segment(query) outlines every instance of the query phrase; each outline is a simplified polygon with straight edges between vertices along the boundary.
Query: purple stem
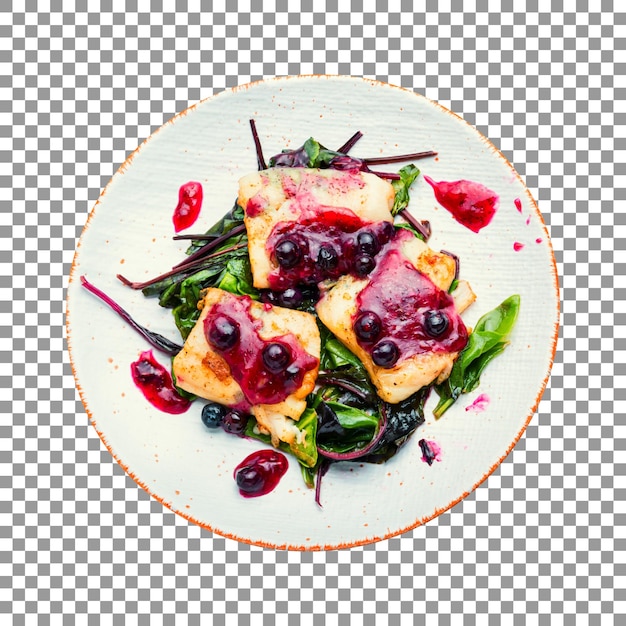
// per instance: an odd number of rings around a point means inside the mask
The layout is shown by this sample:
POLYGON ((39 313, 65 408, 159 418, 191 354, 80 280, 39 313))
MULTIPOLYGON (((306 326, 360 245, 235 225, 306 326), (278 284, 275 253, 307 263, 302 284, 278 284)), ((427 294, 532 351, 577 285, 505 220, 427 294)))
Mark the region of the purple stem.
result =
POLYGON ((325 475, 330 467, 330 461, 327 459, 322 459, 318 468, 316 478, 315 497, 315 501, 318 505, 318 506, 322 507, 321 502, 321 484, 323 476, 325 475))
POLYGON ((460 261, 459 257, 455 254, 451 252, 445 250, 441 250, 441 253, 445 254, 449 256, 454 260, 455 264, 455 273, 454 278, 456 281, 459 277, 460 271, 460 261))
POLYGON ((244 233, 246 229, 245 224, 240 224, 224 234, 212 240, 172 268, 173 269, 179 269, 206 256, 225 241, 234 236, 244 233))
POLYGON ((177 235, 173 236, 173 240, 192 240, 209 241, 218 237, 220 235, 212 234, 183 234, 181 235, 177 235))
POLYGON ((254 119, 250 119, 250 125, 255 146, 257 157, 258 169, 263 170, 268 169, 264 158, 261 144, 258 135, 254 119))
POLYGON ((418 221, 407 209, 403 209, 398 213, 411 225, 424 237, 426 242, 430 238, 431 230, 430 223, 426 220, 422 222, 418 221))
POLYGON ((387 172, 381 172, 370 170, 369 171, 369 167, 367 170, 362 170, 376 175, 382 178, 390 180, 400 180, 401 176, 399 174, 387 172))
POLYGON ((358 386, 350 384, 349 382, 342 379, 326 373, 321 372, 318 376, 317 382, 321 384, 334 385, 351 392, 362 400, 368 400, 369 396, 364 393, 358 386))
POLYGON ((364 162, 369 165, 392 163, 397 162, 417 160, 430 157, 436 156, 438 152, 430 151, 425 151, 423 152, 413 153, 402 155, 368 158, 360 159, 364 162))
POLYGON ((198 264, 202 261, 217 257, 221 255, 243 247, 248 244, 238 244, 210 255, 203 255, 202 258, 197 258, 192 261, 187 261, 176 266, 171 270, 149 280, 144 282, 135 282, 131 281, 120 274, 115 275, 121 282, 135 290, 140 290, 150 286, 177 274, 187 272, 192 272, 198 264))
POLYGON ((84 276, 80 276, 81 285, 102 300, 106 304, 131 326, 137 332, 142 336, 153 346, 157 349, 171 356, 175 356, 182 348, 182 347, 159 334, 151 331, 140 325, 120 306, 111 298, 106 294, 89 282, 84 276))
POLYGON ((320 456, 336 461, 350 461, 366 456, 375 449, 385 433, 387 428, 387 418, 386 413, 383 409, 381 412, 381 420, 378 432, 368 445, 363 448, 349 452, 341 453, 328 451, 318 446, 317 449, 320 456))
POLYGON ((353 136, 344 143, 341 147, 337 149, 337 152, 344 154, 347 154, 351 149, 363 135, 361 131, 357 131, 353 136))

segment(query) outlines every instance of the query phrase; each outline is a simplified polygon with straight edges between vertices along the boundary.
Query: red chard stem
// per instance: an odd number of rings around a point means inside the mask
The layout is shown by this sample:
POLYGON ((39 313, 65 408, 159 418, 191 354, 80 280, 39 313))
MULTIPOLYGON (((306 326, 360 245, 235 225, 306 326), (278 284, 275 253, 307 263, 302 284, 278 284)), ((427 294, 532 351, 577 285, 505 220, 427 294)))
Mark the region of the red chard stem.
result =
POLYGON ((260 140, 257 133, 256 124, 254 119, 250 119, 250 125, 255 146, 257 156, 257 160, 258 166, 259 171, 267 169, 267 166, 264 157, 260 140))
POLYGON ((154 347, 159 350, 171 356, 175 356, 182 348, 182 347, 159 334, 149 330, 139 324, 120 306, 111 298, 106 294, 89 282, 84 276, 80 276, 81 285, 95 295, 106 304, 154 347))

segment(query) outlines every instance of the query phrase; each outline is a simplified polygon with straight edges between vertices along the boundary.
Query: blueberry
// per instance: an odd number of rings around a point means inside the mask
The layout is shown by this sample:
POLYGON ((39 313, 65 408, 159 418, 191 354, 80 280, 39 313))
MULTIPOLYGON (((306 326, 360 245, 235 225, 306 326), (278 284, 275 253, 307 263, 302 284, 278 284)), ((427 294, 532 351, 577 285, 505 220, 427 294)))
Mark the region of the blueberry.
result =
POLYGON ((371 256, 375 256, 378 252, 380 248, 379 244, 376 238, 372 232, 368 231, 363 231, 358 234, 357 238, 357 242, 359 250, 363 253, 371 256))
POLYGON ((240 336, 239 325, 231 317, 224 315, 218 315, 211 323, 208 335, 208 340, 212 346, 219 350, 228 350, 232 348, 238 343, 240 336))
POLYGON ((365 311, 358 316, 354 323, 354 331, 358 338, 366 342, 373 342, 378 338, 381 332, 382 328, 381 320, 376 313, 369 311, 365 311))
POLYGON ((302 251, 297 242, 289 238, 283 238, 276 246, 274 251, 277 263, 284 269, 290 269, 296 266, 300 261, 302 257, 302 251))
POLYGON ((399 357, 399 351, 397 346, 394 342, 387 340, 378 343, 372 350, 372 358, 374 363, 379 366, 385 368, 391 368, 397 361, 399 357))
POLYGON ((236 476, 236 483, 240 490, 249 494, 256 494, 264 490, 265 484, 265 478, 262 473, 257 470, 254 466, 244 466, 237 471, 236 476))
POLYGON ((248 416, 234 408, 226 413, 221 422, 221 426, 225 432, 241 436, 244 432, 248 421, 248 416))
POLYGON ((274 305, 279 304, 280 298, 280 293, 270 290, 261 290, 261 302, 274 305))
POLYGON ((278 302, 281 306, 289 308, 294 308, 301 304, 304 298, 303 294, 301 290, 297 288, 289 288, 284 291, 278 295, 278 302))
POLYGON ((433 338, 439 337, 445 333, 449 324, 448 318, 445 312, 437 310, 430 310, 425 313, 424 326, 426 333, 433 338))
POLYGON ((357 275, 362 277, 366 276, 372 272, 376 265, 375 260, 370 256, 366 254, 360 254, 355 258, 354 265, 354 269, 357 275))
POLYGON ((327 271, 336 269, 339 263, 339 259, 336 250, 330 245, 322 245, 319 250, 316 263, 319 268, 327 271))
POLYGON ((209 403, 204 405, 201 416, 202 421, 207 428, 218 428, 221 424, 222 420, 226 414, 228 410, 226 407, 217 403, 209 403))
POLYGON ((269 371, 273 373, 280 373, 288 366, 291 360, 291 352, 288 346, 277 342, 271 342, 264 347, 262 353, 262 357, 264 364, 269 371))

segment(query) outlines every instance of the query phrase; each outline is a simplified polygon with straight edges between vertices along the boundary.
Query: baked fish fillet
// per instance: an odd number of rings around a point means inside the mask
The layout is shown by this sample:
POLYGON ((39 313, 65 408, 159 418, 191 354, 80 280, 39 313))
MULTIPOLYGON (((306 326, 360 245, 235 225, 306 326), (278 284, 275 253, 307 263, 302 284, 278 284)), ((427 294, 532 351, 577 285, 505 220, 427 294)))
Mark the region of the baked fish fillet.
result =
MULTIPOLYGON (((252 319, 259 322, 258 334, 265 342, 291 333, 303 349, 318 361, 318 366, 306 371, 300 387, 280 402, 273 404, 258 404, 247 407, 257 420, 260 431, 271 436, 274 445, 281 441, 291 444, 303 435, 295 425, 306 408, 306 396, 314 389, 318 371, 320 352, 320 335, 314 316, 307 313, 251 301, 249 311, 252 319)), ((209 343, 205 334, 204 323, 212 308, 228 299, 241 297, 219 289, 212 288, 207 290, 203 300, 198 304, 203 308, 200 317, 186 340, 182 350, 173 360, 173 372, 179 387, 202 398, 230 407, 240 407, 249 404, 240 385, 233 377, 228 363, 209 343)))
POLYGON ((393 221, 391 210, 394 199, 394 190, 389 182, 373 174, 354 171, 343 171, 328 169, 289 168, 277 167, 249 174, 239 180, 238 204, 245 210, 244 220, 248 234, 249 250, 254 286, 260 289, 270 287, 269 276, 277 267, 266 244, 275 226, 283 222, 313 221, 322 213, 332 211, 339 217, 356 217, 365 222, 393 221))
MULTIPOLYGON (((397 403, 407 398, 420 389, 436 380, 440 382, 448 376, 458 352, 427 352, 415 354, 399 361, 391 368, 380 367, 373 362, 371 354, 360 345, 353 327, 354 320, 358 313, 358 298, 360 293, 370 283, 370 278, 361 279, 347 275, 340 278, 334 286, 323 295, 317 305, 317 312, 322 322, 362 361, 380 397, 390 403, 397 403)), ((399 237, 398 245, 404 257, 409 261, 437 287, 445 292, 450 286, 455 276, 455 262, 449 255, 436 252, 416 237, 399 237)), ((458 300, 453 297, 456 312, 460 313, 475 300, 475 296, 467 282, 461 280, 456 290, 459 296, 458 300)))

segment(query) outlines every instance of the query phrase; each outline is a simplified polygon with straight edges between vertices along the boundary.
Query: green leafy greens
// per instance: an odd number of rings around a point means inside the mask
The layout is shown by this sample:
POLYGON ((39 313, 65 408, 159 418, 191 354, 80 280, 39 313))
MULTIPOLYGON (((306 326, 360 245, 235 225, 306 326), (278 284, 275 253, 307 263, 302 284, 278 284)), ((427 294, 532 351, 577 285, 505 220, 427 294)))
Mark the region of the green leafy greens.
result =
POLYGON ((391 211, 393 216, 397 215, 401 211, 407 208, 410 200, 409 190, 412 185, 419 175, 420 171, 415 165, 409 164, 399 170, 399 179, 393 180, 391 183, 394 189, 395 195, 394 203, 391 211))
POLYGON ((440 418, 456 401, 460 395, 473 391, 479 384, 481 375, 486 366, 508 346, 508 338, 514 326, 518 315, 520 304, 520 295, 512 295, 494 309, 481 317, 469 337, 466 347, 462 350, 454 364, 450 375, 447 380, 434 387, 439 397, 439 401, 434 410, 435 417, 440 418))
MULTIPOLYGON (((281 441, 279 444, 280 449, 295 456, 299 463, 306 468, 312 468, 316 466, 318 460, 317 445, 317 429, 318 423, 317 414, 314 408, 308 407, 300 417, 299 422, 294 422, 296 426, 303 434, 300 441, 296 440, 290 444, 281 441)), ((245 436, 270 444, 272 440, 270 436, 259 432, 256 420, 250 415, 245 430, 245 436)))
POLYGON ((183 339, 186 339, 200 315, 198 303, 202 296, 202 291, 210 287, 217 287, 239 295, 248 295, 256 300, 260 293, 252 286, 252 276, 247 246, 247 235, 243 221, 243 210, 236 205, 231 210, 206 232, 202 240, 193 240, 186 252, 188 258, 158 280, 152 281, 141 289, 146 296, 158 296, 160 306, 172 309, 175 323, 183 339))
MULTIPOLYGON (((362 362, 317 319, 321 340, 320 367, 316 391, 308 396, 306 409, 294 425, 302 434, 291 443, 280 442, 279 448, 295 457, 299 462, 305 482, 311 488, 317 486, 316 499, 319 503, 320 479, 332 461, 357 459, 368 462, 382 462, 394 455, 410 436, 424 421, 424 406, 433 387, 440 398, 433 414, 438 418, 463 394, 475 389, 486 366, 505 349, 519 311, 520 298, 515 294, 480 319, 454 364, 448 379, 442 383, 424 387, 402 402, 393 405, 385 402, 379 397, 362 362)), ((191 236, 186 259, 166 273, 145 283, 132 283, 120 276, 121 281, 148 296, 157 296, 161 306, 172 310, 175 323, 183 339, 187 338, 200 316, 198 305, 206 288, 215 287, 259 300, 263 293, 253 286, 243 209, 235 203, 232 209, 204 234, 191 236)), ((411 188, 421 172, 412 162, 395 173, 373 172, 369 166, 436 156, 435 151, 360 160, 346 154, 362 135, 358 131, 337 151, 328 149, 311 137, 295 150, 285 150, 270 159, 268 167, 299 167, 369 172, 390 180, 395 194, 391 214, 405 219, 395 228, 405 228, 426 242, 430 236, 430 223, 416 220, 408 210, 411 188)), ((253 416, 249 416, 243 435, 271 444, 271 436, 261 433, 253 416)), ((311 294, 307 292, 297 308, 315 314, 316 287, 311 294)), ((266 167, 255 126, 251 120, 260 171, 266 167)), ((455 278, 449 291, 453 292, 459 281, 455 278)))

